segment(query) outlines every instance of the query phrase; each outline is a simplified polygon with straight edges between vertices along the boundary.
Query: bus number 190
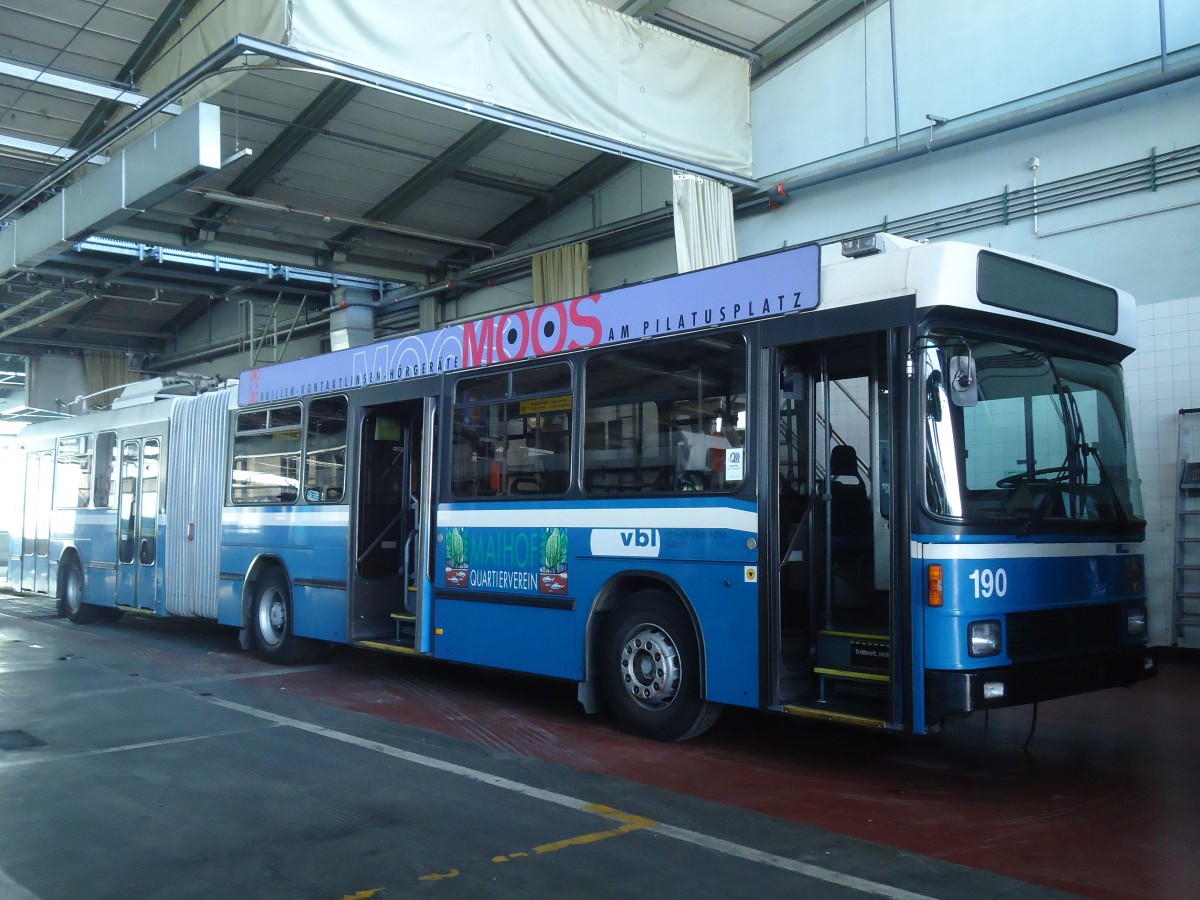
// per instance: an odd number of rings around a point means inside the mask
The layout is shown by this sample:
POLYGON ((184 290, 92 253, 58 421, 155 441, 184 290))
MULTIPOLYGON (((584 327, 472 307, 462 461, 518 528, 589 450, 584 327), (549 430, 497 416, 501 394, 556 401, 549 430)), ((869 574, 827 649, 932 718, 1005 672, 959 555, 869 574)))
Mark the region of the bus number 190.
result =
POLYGON ((995 571, 988 569, 977 569, 972 571, 968 577, 973 582, 974 594, 975 599, 1005 596, 1008 587, 1006 570, 998 567, 995 571))

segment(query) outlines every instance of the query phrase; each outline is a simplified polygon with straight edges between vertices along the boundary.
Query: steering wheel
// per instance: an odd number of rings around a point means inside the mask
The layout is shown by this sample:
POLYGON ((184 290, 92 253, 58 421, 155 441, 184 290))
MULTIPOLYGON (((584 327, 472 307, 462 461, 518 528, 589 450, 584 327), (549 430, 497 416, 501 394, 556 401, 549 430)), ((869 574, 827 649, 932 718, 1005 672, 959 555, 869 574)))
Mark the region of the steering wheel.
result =
POLYGON ((996 482, 996 487, 1007 488, 1014 488, 1022 482, 1029 482, 1036 481, 1039 476, 1062 473, 1063 469, 1060 465, 1055 467, 1037 469, 1030 471, 1022 472, 1003 477, 996 482))

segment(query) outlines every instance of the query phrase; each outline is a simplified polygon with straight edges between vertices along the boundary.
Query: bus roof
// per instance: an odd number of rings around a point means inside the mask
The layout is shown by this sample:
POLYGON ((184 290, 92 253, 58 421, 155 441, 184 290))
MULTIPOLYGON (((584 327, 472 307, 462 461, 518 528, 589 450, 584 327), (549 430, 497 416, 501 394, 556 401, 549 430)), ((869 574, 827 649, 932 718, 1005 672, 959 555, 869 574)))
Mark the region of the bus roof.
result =
POLYGON ((918 309, 942 306, 978 310, 1057 327, 1109 341, 1119 349, 1122 357, 1136 349, 1136 310, 1134 298, 1126 292, 1051 263, 955 240, 928 244, 881 233, 875 237, 880 252, 860 258, 848 258, 826 247, 822 265, 821 304, 823 308, 853 305, 899 296, 912 296, 918 309))

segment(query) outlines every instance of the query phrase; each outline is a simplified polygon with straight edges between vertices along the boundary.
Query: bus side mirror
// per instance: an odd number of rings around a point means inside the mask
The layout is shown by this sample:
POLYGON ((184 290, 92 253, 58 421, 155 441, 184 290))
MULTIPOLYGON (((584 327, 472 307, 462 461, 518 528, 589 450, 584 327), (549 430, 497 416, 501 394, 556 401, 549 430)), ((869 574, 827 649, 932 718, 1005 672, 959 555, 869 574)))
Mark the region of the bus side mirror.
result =
POLYGON ((949 361, 949 394, 954 405, 961 407, 970 407, 976 405, 979 400, 979 396, 975 362, 972 356, 952 356, 949 361))

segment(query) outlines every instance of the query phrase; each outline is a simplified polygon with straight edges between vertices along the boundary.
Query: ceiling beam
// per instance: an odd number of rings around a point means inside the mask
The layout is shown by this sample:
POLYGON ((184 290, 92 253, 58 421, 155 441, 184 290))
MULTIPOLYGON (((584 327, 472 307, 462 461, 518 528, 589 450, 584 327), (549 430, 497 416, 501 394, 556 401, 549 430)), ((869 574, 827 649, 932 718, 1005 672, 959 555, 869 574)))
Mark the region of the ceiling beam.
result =
MULTIPOLYGON (((12 159, 19 159, 41 164, 55 163, 63 159, 68 159, 77 152, 65 147, 24 139, 9 135, 0 134, 0 156, 12 159)), ((94 154, 89 161, 99 165, 108 162, 108 157, 94 154)))
POLYGON ((753 52, 759 56, 761 67, 765 68, 777 62, 841 18, 853 10, 862 10, 864 0, 820 0, 804 12, 753 48, 753 52))
POLYGON ((35 84, 62 89, 72 93, 101 98, 117 103, 136 107, 146 102, 149 98, 126 88, 119 87, 45 68, 30 66, 0 57, 0 75, 6 75, 35 84))
POLYGON ((60 306, 42 313, 27 320, 0 330, 0 343, 16 334, 29 328, 44 324, 48 321, 86 304, 94 299, 91 295, 85 294, 74 299, 67 301, 60 306))
POLYGON ((482 240, 505 247, 538 224, 581 198, 590 194, 599 186, 630 164, 630 160, 623 157, 607 154, 601 154, 571 174, 552 189, 549 197, 531 201, 482 236, 482 240))
MULTIPOLYGON (((460 168, 507 132, 510 127, 501 123, 484 121, 473 127, 450 147, 363 215, 364 219, 390 221, 432 190, 443 181, 455 175, 460 168)), ((351 226, 326 242, 335 251, 346 249, 364 231, 364 226, 351 226)))
MULTIPOLYGON (((169 0, 141 42, 118 73, 115 79, 117 83, 135 84, 158 57, 183 20, 198 0, 169 0)), ((106 99, 98 103, 68 142, 68 147, 79 148, 85 146, 101 133, 120 105, 117 101, 106 99)))
POLYGON ((163 339, 148 339, 134 334, 110 335, 99 332, 89 332, 89 339, 75 339, 64 336, 54 340, 38 337, 22 336, 18 338, 0 340, 0 354, 25 357, 40 355, 48 351, 71 350, 106 350, 122 352, 136 350, 151 353, 161 352, 167 341, 163 339))
MULTIPOLYGON (((361 92, 362 87, 352 82, 335 79, 323 89, 303 111, 259 154, 243 169, 227 188, 227 193, 250 197, 313 139, 321 133, 323 128, 349 103, 361 92)), ((211 204, 193 219, 199 237, 209 241, 220 228, 234 208, 233 204, 217 202, 211 204)))
POLYGON ((335 222, 435 243, 443 243, 492 251, 500 249, 494 245, 468 238, 369 219, 362 217, 302 207, 276 201, 237 195, 213 189, 193 188, 191 192, 206 197, 217 199, 230 210, 241 207, 299 217, 317 218, 325 222, 335 222))
POLYGON ((670 0, 630 0, 618 10, 624 14, 636 18, 649 19, 656 15, 669 5, 670 0))
POLYGON ((55 289, 45 289, 7 308, 0 312, 0 320, 6 319, 10 316, 18 313, 31 306, 35 305, 45 298, 55 293, 55 289))
POLYGON ((547 199, 552 193, 554 188, 541 184, 535 184, 524 179, 508 178, 484 173, 471 169, 460 169, 450 177, 456 181, 501 192, 534 198, 547 199))

